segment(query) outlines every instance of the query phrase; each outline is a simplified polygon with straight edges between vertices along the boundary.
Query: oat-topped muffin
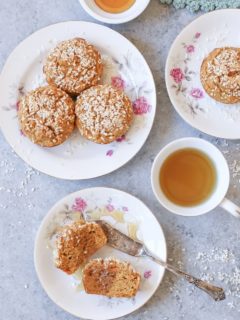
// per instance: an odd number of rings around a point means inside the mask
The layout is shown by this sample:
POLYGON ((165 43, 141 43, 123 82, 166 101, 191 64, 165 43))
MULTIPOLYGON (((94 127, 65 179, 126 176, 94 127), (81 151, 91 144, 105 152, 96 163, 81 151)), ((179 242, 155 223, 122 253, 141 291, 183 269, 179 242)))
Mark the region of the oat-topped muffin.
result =
POLYGON ((231 47, 225 47, 223 48, 218 48, 213 50, 204 60, 201 67, 201 81, 204 88, 209 95, 214 99, 222 103, 231 104, 235 103, 240 102, 240 49, 231 47))
POLYGON ((129 298, 135 296, 139 288, 140 284, 141 277, 139 273, 135 271, 129 263, 120 261, 113 258, 107 259, 96 259, 92 260, 84 267, 83 272, 83 283, 85 291, 89 294, 95 294, 102 295, 110 297, 124 297, 129 298))
POLYGON ((76 104, 75 111, 77 119, 76 122, 80 132, 84 137, 94 142, 102 144, 107 144, 119 138, 126 133, 129 129, 133 119, 133 113, 132 104, 129 98, 121 91, 119 91, 109 85, 98 85, 84 91, 78 98, 76 104))
POLYGON ((71 97, 63 91, 53 86, 47 86, 43 87, 40 87, 26 94, 20 101, 18 116, 22 132, 33 142, 44 147, 52 147, 63 143, 71 134, 74 128, 75 117, 74 110, 74 103, 71 97))
POLYGON ((77 95, 84 90, 99 83, 103 68, 100 54, 93 45, 90 45, 86 40, 79 38, 75 38, 73 39, 64 41, 58 44, 50 53, 46 60, 43 70, 46 76, 47 82, 50 84, 55 85, 68 93, 72 95, 77 95))
POLYGON ((101 227, 96 223, 83 223, 80 221, 64 227, 58 237, 56 242, 55 259, 55 263, 56 267, 69 274, 74 273, 81 265, 87 261, 87 259, 107 243, 107 239, 101 227))

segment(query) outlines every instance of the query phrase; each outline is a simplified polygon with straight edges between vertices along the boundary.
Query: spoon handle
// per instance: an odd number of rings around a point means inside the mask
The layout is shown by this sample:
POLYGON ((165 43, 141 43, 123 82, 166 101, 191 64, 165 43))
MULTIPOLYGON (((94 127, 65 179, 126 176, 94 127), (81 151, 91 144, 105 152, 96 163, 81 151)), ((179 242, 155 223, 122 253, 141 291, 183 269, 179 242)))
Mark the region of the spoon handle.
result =
POLYGON ((144 249, 143 256, 147 256, 151 258, 154 261, 159 264, 172 273, 178 276, 181 276, 191 284, 202 290, 208 294, 216 301, 224 300, 225 298, 225 294, 223 289, 219 287, 213 285, 207 282, 192 276, 165 262, 155 257, 146 249, 144 249))

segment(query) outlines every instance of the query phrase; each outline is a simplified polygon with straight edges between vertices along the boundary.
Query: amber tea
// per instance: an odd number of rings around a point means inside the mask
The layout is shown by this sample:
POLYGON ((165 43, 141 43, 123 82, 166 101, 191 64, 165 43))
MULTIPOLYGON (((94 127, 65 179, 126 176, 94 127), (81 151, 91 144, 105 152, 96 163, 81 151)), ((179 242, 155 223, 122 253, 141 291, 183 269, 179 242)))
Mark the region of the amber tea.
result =
POLYGON ((125 11, 129 9, 135 2, 135 0, 95 0, 95 3, 103 10, 110 13, 120 13, 125 11))
POLYGON ((159 177, 161 189, 167 198, 174 203, 181 206, 195 206, 200 204, 209 198, 213 192, 216 184, 217 175, 215 167, 211 159, 203 152, 193 148, 185 148, 177 151, 173 153, 166 159, 161 167, 159 177))

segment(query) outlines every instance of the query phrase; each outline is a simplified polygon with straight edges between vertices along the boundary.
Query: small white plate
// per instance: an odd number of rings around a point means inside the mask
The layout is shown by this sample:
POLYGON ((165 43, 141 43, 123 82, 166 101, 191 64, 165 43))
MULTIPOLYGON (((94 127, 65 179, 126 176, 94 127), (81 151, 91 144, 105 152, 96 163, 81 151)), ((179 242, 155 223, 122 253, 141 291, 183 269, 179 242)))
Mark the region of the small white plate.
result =
POLYGON ((141 282, 140 289, 135 298, 131 299, 108 298, 101 296, 86 294, 83 290, 79 290, 79 282, 80 280, 66 274, 54 266, 52 250, 53 236, 58 227, 75 221, 79 218, 82 212, 90 218, 96 219, 101 218, 108 222, 121 231, 129 234, 133 237, 135 234, 138 239, 144 242, 149 249, 157 256, 166 261, 167 255, 166 243, 162 229, 155 217, 147 207, 138 199, 124 192, 118 190, 106 188, 92 188, 79 191, 69 195, 61 200, 48 212, 43 221, 36 236, 34 258, 36 271, 42 286, 50 298, 58 305, 66 311, 78 317, 86 319, 103 320, 113 319, 124 316, 136 310, 145 304, 151 297, 159 286, 164 274, 164 268, 147 258, 138 258, 129 256, 114 249, 106 246, 96 253, 94 257, 115 257, 121 260, 130 262, 141 275, 141 282))
POLYGON ((90 15, 94 18, 100 21, 111 24, 119 24, 127 22, 132 20, 139 16, 146 8, 150 2, 150 0, 136 0, 134 4, 127 10, 123 12, 115 14, 110 13, 106 12, 97 6, 94 0, 79 0, 80 3, 84 10, 90 15))
POLYGON ((240 36, 238 31, 240 28, 240 10, 235 9, 226 9, 212 12, 201 16, 190 24, 178 35, 171 48, 168 57, 166 65, 166 83, 169 96, 173 105, 178 113, 187 123, 203 132, 216 137, 228 139, 240 139, 240 103, 233 105, 227 105, 219 103, 209 97, 202 87, 200 80, 200 69, 203 59, 215 48, 223 47, 227 46, 240 47, 240 36))
POLYGON ((0 123, 3 134, 16 153, 31 166, 38 170, 55 177, 75 180, 92 178, 110 173, 127 163, 141 149, 149 134, 154 120, 156 105, 156 93, 154 81, 149 67, 141 54, 128 40, 118 33, 104 26, 85 22, 64 22, 47 27, 33 34, 17 46, 7 60, 0 77, 0 123), (91 142, 81 137, 77 130, 64 144, 53 148, 42 148, 34 144, 20 133, 17 117, 18 102, 23 93, 46 83, 42 71, 44 59, 52 48, 59 42, 74 37, 83 37, 96 46, 102 54, 105 66, 104 70, 103 83, 112 83, 115 87, 123 88, 133 102, 134 114, 134 122, 126 136, 109 145, 99 145, 91 142))

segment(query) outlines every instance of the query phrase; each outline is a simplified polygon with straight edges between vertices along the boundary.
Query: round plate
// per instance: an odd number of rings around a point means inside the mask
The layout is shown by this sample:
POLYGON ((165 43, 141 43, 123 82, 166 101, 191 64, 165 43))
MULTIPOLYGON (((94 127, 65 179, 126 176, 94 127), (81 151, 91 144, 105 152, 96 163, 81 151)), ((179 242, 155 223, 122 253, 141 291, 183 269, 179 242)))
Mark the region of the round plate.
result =
POLYGON ((68 312, 78 317, 87 319, 102 320, 112 319, 124 316, 138 309, 148 301, 157 289, 164 275, 164 269, 160 266, 147 258, 138 258, 129 256, 114 249, 106 246, 97 252, 93 257, 115 257, 118 259, 130 262, 141 275, 141 283, 140 288, 135 298, 131 299, 123 298, 111 298, 95 295, 86 294, 81 287, 79 278, 67 275, 63 272, 55 267, 53 261, 52 246, 54 235, 59 226, 70 223, 79 219, 81 212, 90 219, 103 219, 114 225, 115 228, 144 242, 149 249, 157 256, 166 261, 167 256, 166 243, 162 229, 154 216, 148 208, 138 199, 128 194, 118 190, 105 188, 92 188, 79 191, 69 195, 57 203, 47 214, 42 223, 36 236, 34 258, 36 271, 40 281, 44 289, 48 295, 55 303, 68 312))
POLYGON ((203 132, 216 137, 228 139, 240 139, 240 103, 232 105, 227 105, 217 102, 208 96, 201 85, 200 78, 200 69, 203 59, 215 48, 223 47, 227 46, 240 47, 240 38, 237 31, 240 27, 240 10, 226 9, 212 12, 201 16, 186 27, 178 36, 171 47, 166 64, 166 81, 168 93, 172 103, 176 110, 185 121, 195 128, 203 132))
POLYGON ((49 175, 65 179, 87 179, 103 175, 112 172, 125 164, 140 150, 148 136, 154 120, 156 105, 156 92, 153 78, 150 70, 142 55, 129 41, 118 33, 104 26, 85 22, 65 22, 47 27, 35 33, 19 44, 9 57, 3 69, 0 79, 0 121, 2 132, 16 153, 31 166, 49 175), (18 104, 19 100, 24 93, 45 83, 42 70, 43 63, 50 50, 60 41, 73 38, 74 37, 83 37, 96 46, 102 54, 105 67, 102 83, 110 83, 117 88, 124 89, 132 101, 135 115, 133 124, 126 136, 109 145, 99 145, 91 142, 81 137, 76 129, 73 135, 64 144, 53 148, 42 148, 34 144, 21 134, 18 124, 17 115, 18 104))

